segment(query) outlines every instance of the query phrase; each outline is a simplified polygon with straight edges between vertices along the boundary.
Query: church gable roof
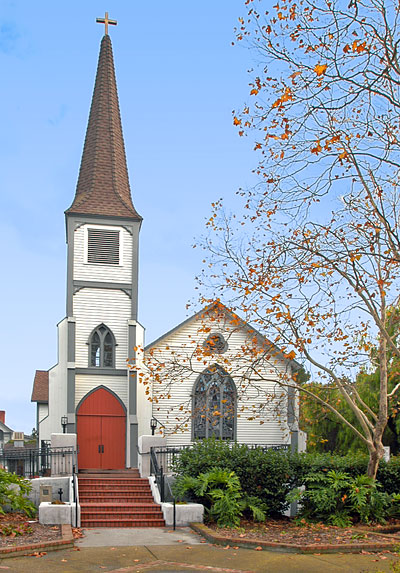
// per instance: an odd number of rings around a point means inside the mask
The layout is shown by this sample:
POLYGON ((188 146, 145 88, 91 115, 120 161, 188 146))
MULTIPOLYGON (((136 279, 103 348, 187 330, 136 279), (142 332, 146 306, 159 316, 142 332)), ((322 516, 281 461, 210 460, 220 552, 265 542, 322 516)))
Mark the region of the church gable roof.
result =
MULTIPOLYGON (((270 348, 274 350, 275 356, 280 356, 283 360, 288 360, 277 346, 269 340, 251 325, 242 319, 219 301, 215 301, 187 319, 145 347, 145 353, 153 348, 162 344, 167 343, 168 339, 184 327, 192 322, 210 319, 215 322, 215 327, 223 319, 227 319, 230 325, 248 332, 253 336, 257 338, 258 342, 262 345, 267 344, 270 348)), ((297 360, 289 360, 295 370, 301 367, 297 360)))
POLYGON ((31 402, 48 403, 49 387, 49 371, 36 370, 35 375, 32 393, 31 402))
POLYGON ((111 40, 107 33, 102 39, 94 90, 78 180, 74 201, 65 214, 72 214, 119 217, 140 220, 142 219, 135 209, 132 202, 121 122, 111 40))

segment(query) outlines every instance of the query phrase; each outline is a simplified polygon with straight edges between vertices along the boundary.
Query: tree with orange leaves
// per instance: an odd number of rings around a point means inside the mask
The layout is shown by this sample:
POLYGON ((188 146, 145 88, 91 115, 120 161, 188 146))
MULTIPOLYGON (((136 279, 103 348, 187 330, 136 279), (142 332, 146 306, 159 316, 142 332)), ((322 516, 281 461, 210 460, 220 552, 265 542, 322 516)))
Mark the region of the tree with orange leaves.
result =
MULTIPOLYGON (((400 357, 400 351, 388 308, 398 307, 400 268, 399 208, 400 45, 400 4, 395 0, 281 0, 268 11, 265 0, 246 0, 247 17, 241 19, 236 33, 237 41, 246 42, 257 52, 258 64, 252 75, 248 104, 233 116, 240 136, 254 137, 254 147, 260 158, 256 170, 260 182, 254 189, 240 192, 245 202, 244 216, 228 217, 221 201, 215 202, 209 224, 210 233, 203 245, 208 254, 209 267, 204 271, 202 282, 211 286, 212 297, 220 296, 286 353, 291 353, 307 368, 314 382, 333 384, 352 413, 351 421, 328 399, 314 396, 365 444, 370 456, 368 474, 374 478, 384 452, 382 438, 388 419, 388 362, 393 356, 400 357), (357 390, 357 371, 379 367, 379 390, 377 402, 372 406, 365 403, 357 390)), ((281 384, 305 391, 299 383, 286 377, 281 384)), ((393 397, 400 389, 397 383, 390 393, 393 397)))

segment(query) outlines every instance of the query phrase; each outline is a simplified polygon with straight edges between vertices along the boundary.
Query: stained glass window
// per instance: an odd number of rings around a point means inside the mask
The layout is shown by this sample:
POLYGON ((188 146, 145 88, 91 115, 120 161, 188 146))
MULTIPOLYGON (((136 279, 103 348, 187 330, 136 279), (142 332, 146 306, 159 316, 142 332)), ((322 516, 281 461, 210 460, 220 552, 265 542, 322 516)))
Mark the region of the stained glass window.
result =
POLYGON ((211 333, 204 342, 203 345, 205 349, 207 354, 211 354, 215 353, 220 354, 224 353, 228 349, 228 345, 223 335, 219 333, 211 333))
POLYGON ((227 440, 233 440, 235 436, 236 408, 236 389, 233 380, 225 370, 218 365, 213 365, 205 370, 199 377, 196 382, 194 388, 192 418, 193 416, 193 433, 194 439, 202 439, 210 437, 214 437, 227 440))
POLYGON ((92 332, 90 339, 90 354, 89 365, 96 367, 114 367, 115 342, 114 337, 111 331, 104 325, 101 325, 92 332))

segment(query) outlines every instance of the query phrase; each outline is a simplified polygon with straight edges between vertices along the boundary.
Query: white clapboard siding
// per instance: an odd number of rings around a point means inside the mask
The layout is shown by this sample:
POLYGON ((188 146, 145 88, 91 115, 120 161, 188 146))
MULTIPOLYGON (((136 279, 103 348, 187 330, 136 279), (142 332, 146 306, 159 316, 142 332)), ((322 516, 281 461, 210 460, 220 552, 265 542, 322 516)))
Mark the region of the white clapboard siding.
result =
POLYGON ((47 404, 38 403, 37 405, 38 407, 38 419, 39 423, 45 418, 48 416, 49 409, 47 404))
POLYGON ((89 348, 88 344, 91 333, 99 324, 103 323, 113 332, 116 342, 116 357, 115 368, 126 368, 127 365, 126 360, 128 356, 128 330, 127 319, 130 315, 130 309, 131 301, 128 295, 124 292, 120 290, 83 288, 76 293, 73 298, 73 310, 76 323, 76 367, 88 367, 89 363, 89 348))
POLYGON ((128 402, 128 392, 127 388, 128 384, 128 379, 124 376, 113 376, 91 375, 81 375, 77 374, 75 382, 75 407, 85 397, 88 392, 100 386, 104 386, 115 392, 125 405, 127 408, 128 402))
MULTIPOLYGON (((238 442, 253 444, 282 444, 291 441, 287 425, 287 397, 285 389, 277 384, 277 373, 287 369, 287 362, 279 357, 274 357, 264 364, 261 379, 257 384, 257 389, 251 387, 246 389, 241 388, 241 376, 246 366, 240 355, 240 349, 246 342, 249 333, 244 327, 232 325, 229 319, 218 321, 207 321, 212 331, 221 333, 228 343, 228 350, 221 355, 217 354, 207 357, 201 357, 201 361, 193 360, 186 376, 182 375, 169 389, 170 398, 153 404, 153 415, 166 427, 167 443, 173 445, 190 443, 192 436, 190 413, 187 417, 188 429, 174 432, 177 417, 184 417, 179 408, 181 404, 190 410, 193 388, 199 374, 216 362, 226 369, 236 384, 238 397, 237 412, 237 431, 236 438, 238 442), (229 368, 224 365, 224 359, 229 359, 229 368)), ((197 344, 201 344, 210 333, 199 333, 199 321, 194 318, 162 340, 153 347, 155 355, 161 362, 170 363, 173 351, 178 361, 183 361, 191 356, 197 344)), ((153 397, 165 392, 167 381, 162 384, 153 382, 153 397)))
MULTIPOLYGON (((119 226, 120 232, 120 241, 122 245, 122 264, 118 265, 110 265, 85 263, 85 227, 91 227, 91 225, 82 225, 74 231, 74 265, 73 276, 74 280, 98 281, 105 282, 132 283, 132 235, 124 228, 119 226)), ((112 227, 113 230, 119 227, 112 227)))

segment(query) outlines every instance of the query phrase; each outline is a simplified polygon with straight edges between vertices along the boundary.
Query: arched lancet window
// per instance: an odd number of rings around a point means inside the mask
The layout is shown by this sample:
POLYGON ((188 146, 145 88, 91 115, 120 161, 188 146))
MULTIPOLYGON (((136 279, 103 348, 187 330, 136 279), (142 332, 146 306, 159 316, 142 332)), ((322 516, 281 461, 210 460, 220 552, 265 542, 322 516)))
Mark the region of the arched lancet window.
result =
POLYGON ((114 367, 115 359, 115 346, 116 346, 114 337, 111 331, 104 324, 100 324, 91 334, 89 342, 89 366, 96 367, 114 367))
POLYGON ((215 437, 220 439, 231 440, 235 439, 236 411, 236 390, 235 385, 232 379, 223 368, 218 365, 213 365, 205 370, 199 377, 196 382, 194 388, 192 418, 193 416, 193 435, 194 439, 202 439, 210 437, 215 437))

